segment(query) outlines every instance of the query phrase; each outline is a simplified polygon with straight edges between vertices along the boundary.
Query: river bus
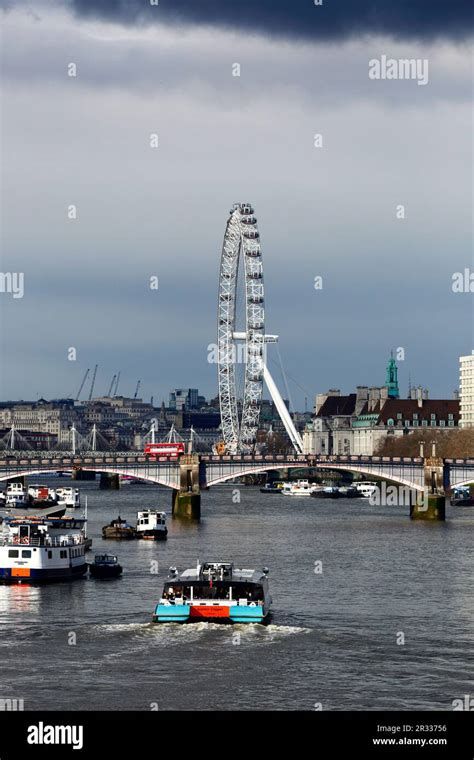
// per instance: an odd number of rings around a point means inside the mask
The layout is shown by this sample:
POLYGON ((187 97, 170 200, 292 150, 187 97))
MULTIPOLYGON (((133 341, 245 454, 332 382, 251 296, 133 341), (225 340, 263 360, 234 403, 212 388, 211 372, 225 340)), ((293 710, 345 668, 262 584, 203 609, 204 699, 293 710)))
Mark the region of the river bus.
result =
POLYGON ((161 599, 156 606, 153 617, 153 622, 199 622, 204 621, 238 623, 262 623, 268 618, 272 601, 268 585, 268 568, 260 570, 235 568, 232 562, 198 562, 196 567, 179 573, 175 568, 170 568, 169 580, 165 583, 161 599))

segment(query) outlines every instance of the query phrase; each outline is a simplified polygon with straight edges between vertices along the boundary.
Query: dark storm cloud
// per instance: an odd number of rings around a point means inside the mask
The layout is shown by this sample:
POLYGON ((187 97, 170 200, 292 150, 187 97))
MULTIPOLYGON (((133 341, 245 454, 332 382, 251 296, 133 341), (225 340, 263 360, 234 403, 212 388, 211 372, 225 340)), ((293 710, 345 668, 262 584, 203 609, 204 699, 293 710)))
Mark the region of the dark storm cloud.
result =
POLYGON ((120 22, 125 24, 167 22, 189 24, 205 24, 289 38, 320 39, 325 40, 340 39, 368 34, 385 34, 398 38, 417 38, 430 39, 438 37, 461 39, 472 33, 473 9, 472 0, 322 0, 323 5, 315 5, 313 0, 233 0, 159 0, 159 5, 151 5, 149 0, 65 0, 78 15, 97 17, 120 22))

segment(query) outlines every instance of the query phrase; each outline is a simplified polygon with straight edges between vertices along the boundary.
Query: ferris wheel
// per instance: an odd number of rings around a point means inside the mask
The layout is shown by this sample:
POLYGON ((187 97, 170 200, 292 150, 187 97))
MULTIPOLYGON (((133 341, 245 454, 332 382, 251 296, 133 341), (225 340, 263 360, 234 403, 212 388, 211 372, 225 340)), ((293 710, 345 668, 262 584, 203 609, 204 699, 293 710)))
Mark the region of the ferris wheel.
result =
POLYGON ((221 258, 218 303, 218 377, 222 432, 225 449, 228 454, 251 453, 255 447, 259 422, 264 380, 296 453, 303 453, 303 443, 300 435, 270 373, 265 358, 265 344, 278 342, 278 335, 265 335, 263 267, 259 233, 253 207, 248 203, 236 203, 231 209, 225 232, 221 258), (238 313, 238 293, 239 265, 244 283, 244 305, 243 314, 238 313), (238 395, 236 371, 242 363, 244 367, 243 391, 238 395), (237 329, 238 318, 244 320, 244 329, 237 329))
POLYGON ((248 202, 233 205, 226 228, 222 251, 220 272, 218 306, 218 376, 222 431, 226 450, 231 454, 253 451, 258 428, 263 387, 265 338, 263 266, 257 222, 253 209, 248 202), (245 300, 245 331, 236 331, 237 305, 237 285, 240 264, 243 268, 245 300), (236 381, 236 366, 242 358, 245 366, 242 398, 237 398, 236 381), (243 342, 243 351, 239 349, 243 342))

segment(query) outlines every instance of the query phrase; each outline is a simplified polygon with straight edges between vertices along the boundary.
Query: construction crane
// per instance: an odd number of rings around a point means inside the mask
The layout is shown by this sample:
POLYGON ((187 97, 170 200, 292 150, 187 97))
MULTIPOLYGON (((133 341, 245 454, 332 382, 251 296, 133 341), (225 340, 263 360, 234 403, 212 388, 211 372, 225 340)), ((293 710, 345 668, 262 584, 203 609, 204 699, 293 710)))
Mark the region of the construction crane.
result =
POLYGON ((86 380, 90 371, 90 369, 88 368, 85 373, 84 375, 77 394, 75 401, 78 401, 83 388, 86 380))
POLYGON ((121 373, 121 371, 119 371, 117 375, 117 377, 114 391, 113 395, 116 396, 117 396, 118 387, 121 373))
POLYGON ((91 386, 88 398, 89 402, 92 398, 92 396, 95 384, 96 376, 98 367, 97 363, 94 368, 93 376, 92 379, 91 386))
POLYGON ((135 391, 134 395, 134 399, 136 399, 137 398, 139 389, 141 384, 141 380, 138 380, 135 391))
POLYGON ((111 397, 113 387, 115 383, 116 379, 116 374, 114 374, 110 385, 108 393, 108 397, 111 397))

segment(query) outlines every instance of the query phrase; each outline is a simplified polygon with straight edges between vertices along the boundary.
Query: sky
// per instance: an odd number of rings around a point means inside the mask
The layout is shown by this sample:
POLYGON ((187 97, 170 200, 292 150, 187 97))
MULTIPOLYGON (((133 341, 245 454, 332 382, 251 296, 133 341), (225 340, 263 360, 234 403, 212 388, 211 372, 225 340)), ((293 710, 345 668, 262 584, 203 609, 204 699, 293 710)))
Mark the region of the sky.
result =
MULTIPOLYGON (((451 397, 458 384, 458 357, 473 350, 473 292, 453 292, 453 274, 474 271, 472 247, 472 4, 463 1, 331 2, 244 0, 160 0, 156 7, 147 0, 0 0, 2 29, 1 184, 1 273, 24 273, 24 297, 0 291, 1 341, 0 400, 75 397, 85 370, 99 364, 95 393, 106 394, 113 374, 121 370, 120 392, 132 395, 139 378, 142 397, 160 403, 174 387, 196 387, 209 398, 217 393, 217 367, 209 361, 209 346, 215 342, 220 253, 229 210, 234 202, 251 201, 258 219, 264 263, 266 331, 277 335, 294 408, 312 407, 314 394, 335 387, 348 394, 358 385, 383 385, 390 351, 398 352, 401 393, 406 396, 408 381, 428 387, 431 398, 451 397), (424 86, 415 79, 370 79, 369 61, 382 58, 428 60, 429 80, 424 86), (76 219, 67 218, 70 205, 76 206, 76 219), (159 147, 150 147, 150 136, 157 134, 159 147), (152 277, 158 277, 158 289, 149 288, 152 277), (322 146, 315 147, 315 134, 322 135, 322 146)), ((270 370, 286 396, 275 349, 269 347, 270 370)))

